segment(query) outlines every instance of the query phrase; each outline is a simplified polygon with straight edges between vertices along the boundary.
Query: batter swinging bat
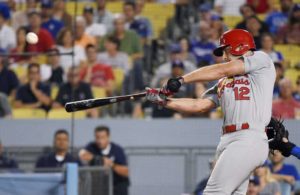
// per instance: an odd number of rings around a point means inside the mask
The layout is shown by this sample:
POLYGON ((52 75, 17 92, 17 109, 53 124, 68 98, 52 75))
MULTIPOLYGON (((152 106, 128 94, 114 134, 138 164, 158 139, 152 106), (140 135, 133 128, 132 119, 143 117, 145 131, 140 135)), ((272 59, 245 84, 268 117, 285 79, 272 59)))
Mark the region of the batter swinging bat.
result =
POLYGON ((92 108, 103 106, 111 104, 128 100, 134 100, 146 96, 146 92, 141 92, 143 93, 131 94, 132 95, 117 96, 104 98, 100 98, 84 100, 71 102, 66 103, 65 108, 66 111, 68 112, 72 112, 89 109, 92 108))

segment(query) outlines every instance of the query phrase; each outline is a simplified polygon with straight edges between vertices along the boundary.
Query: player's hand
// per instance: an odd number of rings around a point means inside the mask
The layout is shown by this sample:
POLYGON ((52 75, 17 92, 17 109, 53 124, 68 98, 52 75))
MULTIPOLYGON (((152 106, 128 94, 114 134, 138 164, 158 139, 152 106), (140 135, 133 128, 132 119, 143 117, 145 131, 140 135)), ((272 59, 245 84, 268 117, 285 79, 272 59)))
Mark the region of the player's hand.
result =
POLYGON ((177 93, 179 90, 181 86, 184 82, 183 77, 180 77, 176 78, 170 78, 167 82, 166 86, 165 86, 161 89, 165 88, 165 92, 168 93, 177 93))
POLYGON ((151 102, 157 104, 161 106, 165 106, 167 103, 167 97, 163 92, 162 93, 160 89, 152 88, 148 88, 147 86, 146 91, 146 99, 151 102))
POLYGON ((110 158, 104 157, 103 158, 103 165, 107 167, 111 167, 109 168, 113 167, 114 163, 110 158))

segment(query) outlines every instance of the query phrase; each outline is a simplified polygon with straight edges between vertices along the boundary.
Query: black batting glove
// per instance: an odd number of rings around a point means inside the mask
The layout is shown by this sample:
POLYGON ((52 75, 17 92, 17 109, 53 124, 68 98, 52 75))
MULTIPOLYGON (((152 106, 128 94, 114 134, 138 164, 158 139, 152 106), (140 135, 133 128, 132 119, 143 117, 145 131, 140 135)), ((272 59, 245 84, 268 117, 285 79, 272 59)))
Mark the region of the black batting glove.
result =
POLYGON ((167 83, 166 88, 168 90, 173 93, 177 93, 179 90, 184 81, 183 78, 184 77, 179 77, 177 78, 170 78, 167 83))
POLYGON ((291 153, 292 150, 295 146, 295 144, 291 142, 281 142, 278 147, 278 149, 282 154, 283 156, 288 157, 292 154, 291 153))

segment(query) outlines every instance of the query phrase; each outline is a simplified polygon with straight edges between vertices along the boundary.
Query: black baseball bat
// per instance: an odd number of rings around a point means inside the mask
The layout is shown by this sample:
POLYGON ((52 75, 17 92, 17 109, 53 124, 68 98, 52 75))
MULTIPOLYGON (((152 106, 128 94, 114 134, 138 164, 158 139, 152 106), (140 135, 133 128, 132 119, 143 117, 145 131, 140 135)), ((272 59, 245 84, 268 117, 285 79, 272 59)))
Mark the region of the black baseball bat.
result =
POLYGON ((133 100, 144 97, 146 96, 146 92, 142 92, 142 93, 133 94, 129 95, 118 96, 103 98, 99 98, 83 100, 79 101, 69 102, 65 104, 65 110, 68 112, 72 112, 89 109, 97 107, 99 107, 111 104, 128 100, 133 100))

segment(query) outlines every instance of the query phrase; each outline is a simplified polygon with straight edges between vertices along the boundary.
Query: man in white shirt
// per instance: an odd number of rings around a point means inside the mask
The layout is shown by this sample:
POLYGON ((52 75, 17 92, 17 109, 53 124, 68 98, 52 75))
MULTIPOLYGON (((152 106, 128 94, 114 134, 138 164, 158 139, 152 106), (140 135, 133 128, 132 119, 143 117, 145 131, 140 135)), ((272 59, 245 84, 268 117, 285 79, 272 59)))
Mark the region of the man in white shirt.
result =
POLYGON ((216 11, 222 15, 239 16, 240 16, 240 7, 247 2, 245 1, 247 0, 215 0, 215 2, 214 6, 216 11))
POLYGON ((0 48, 5 50, 7 51, 11 49, 16 47, 16 35, 15 31, 11 27, 6 24, 7 20, 8 18, 9 20, 9 11, 7 10, 3 7, 3 9, 1 6, 0 13, 0 48), (8 11, 8 13, 6 12, 8 11))
POLYGON ((94 20, 94 9, 91 5, 87 4, 84 8, 83 13, 83 17, 85 18, 86 22, 86 27, 85 32, 91 36, 93 36, 97 38, 103 37, 107 32, 106 26, 103 24, 99 23, 95 23, 94 20))
POLYGON ((110 11, 106 10, 106 0, 98 0, 96 1, 97 5, 97 11, 94 17, 95 21, 98 23, 104 24, 107 28, 107 32, 112 32, 113 28, 114 16, 110 11))

